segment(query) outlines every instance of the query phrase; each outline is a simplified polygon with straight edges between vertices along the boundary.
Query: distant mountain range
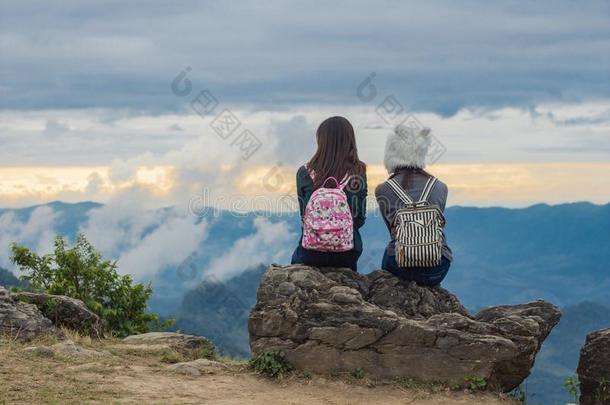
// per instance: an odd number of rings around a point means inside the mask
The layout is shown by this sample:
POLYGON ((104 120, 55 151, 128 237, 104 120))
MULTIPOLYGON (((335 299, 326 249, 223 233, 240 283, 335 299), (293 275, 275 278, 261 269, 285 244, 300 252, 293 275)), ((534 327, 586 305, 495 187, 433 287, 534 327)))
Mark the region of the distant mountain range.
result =
MULTIPOLYGON (((610 238, 610 204, 598 205, 584 202, 551 206, 541 204, 522 209, 449 207, 446 211, 448 241, 454 252, 455 258, 444 285, 459 296, 463 303, 471 309, 505 303, 515 303, 540 298, 546 299, 560 306, 569 306, 588 300, 610 306, 610 238)), ((184 291, 203 275, 213 259, 226 252, 239 241, 256 233, 254 221, 259 214, 235 215, 221 210, 215 217, 199 220, 209 222, 208 235, 189 259, 187 266, 196 268, 197 276, 193 278, 177 271, 179 266, 167 266, 152 279, 153 286, 159 285, 152 305, 161 311, 172 312, 180 305, 184 291)), ((365 248, 360 264, 361 272, 367 272, 379 268, 383 251, 388 239, 385 226, 377 211, 371 211, 362 232, 365 248)), ((56 202, 45 205, 59 214, 55 231, 73 238, 80 227, 86 223, 90 211, 102 205, 90 202, 71 204, 56 202)), ((281 247, 289 251, 298 243, 300 222, 297 216, 283 217, 267 214, 270 223, 285 222, 293 235, 286 238, 281 247)), ((25 222, 36 206, 17 210, 0 209, 0 217, 9 212, 25 222)), ((263 263, 249 263, 242 268, 255 267, 263 263)), ((289 255, 285 255, 283 261, 289 261, 289 255)))
POLYGON ((261 278, 266 269, 265 265, 246 270, 226 283, 209 279, 202 282, 196 287, 186 292, 179 308, 173 315, 176 322, 174 329, 205 336, 212 340, 222 352, 239 357, 249 357, 249 340, 247 324, 250 310, 256 302, 256 291, 261 278))
POLYGON ((455 263, 448 276, 446 285, 470 308, 502 303, 516 303, 541 297, 563 307, 576 304, 584 300, 596 301, 610 307, 610 265, 610 204, 600 206, 586 203, 576 203, 551 206, 540 204, 525 209, 481 208, 453 207, 447 210, 448 224, 447 233, 455 255, 455 263))
POLYGON ((1 267, 0 268, 0 286, 9 287, 21 287, 24 283, 18 278, 10 271, 1 267))
MULTIPOLYGON (((12 209, 0 208, 0 217, 4 214, 10 213, 15 215, 16 219, 24 222, 28 220, 35 209, 42 207, 46 207, 51 208, 57 215, 58 219, 56 225, 55 231, 59 234, 65 235, 73 239, 78 231, 79 227, 86 223, 90 210, 104 206, 94 202, 66 203, 58 201, 54 201, 46 204, 38 205, 17 209, 12 209)), ((22 241, 13 241, 19 243, 22 241)), ((0 226, 0 232, 2 231, 0 226)))
MULTIPOLYGON (((532 375, 527 381, 528 394, 534 403, 565 402, 561 385, 567 376, 574 373, 579 350, 588 331, 609 326, 610 280, 610 204, 598 205, 583 202, 551 206, 541 204, 522 209, 450 207, 446 210, 448 241, 456 256, 443 286, 454 292, 471 311, 490 305, 517 303, 542 298, 564 308, 564 317, 545 343, 532 375)), ((235 215, 221 210, 215 217, 196 220, 208 225, 208 236, 180 266, 167 266, 152 278, 154 293, 150 303, 152 310, 177 319, 176 329, 208 336, 226 353, 241 356, 248 356, 247 315, 254 302, 257 285, 268 261, 260 257, 273 257, 273 251, 282 250, 289 252, 298 244, 300 222, 297 216, 265 215, 270 223, 285 223, 288 235, 279 245, 265 246, 264 238, 256 239, 257 228, 255 220, 260 214, 235 215), (253 240, 263 255, 249 255, 239 258, 245 263, 236 276, 226 279, 205 276, 216 258, 253 240)), ((386 227, 376 211, 371 211, 362 232, 365 249, 360 261, 361 272, 368 272, 378 268, 388 238, 386 227)), ((67 204, 56 202, 47 205, 58 214, 55 231, 72 239, 88 220, 91 210, 103 207, 95 203, 67 204)), ((27 221, 35 207, 16 210, 0 210, 0 217, 9 212, 21 221, 27 221)), ((0 284, 10 276, 0 271, 0 284)), ((227 267, 235 266, 233 258, 227 258, 227 267)), ((150 226, 147 232, 161 225, 157 223, 150 226)), ((279 261, 288 262, 289 253, 279 261)))

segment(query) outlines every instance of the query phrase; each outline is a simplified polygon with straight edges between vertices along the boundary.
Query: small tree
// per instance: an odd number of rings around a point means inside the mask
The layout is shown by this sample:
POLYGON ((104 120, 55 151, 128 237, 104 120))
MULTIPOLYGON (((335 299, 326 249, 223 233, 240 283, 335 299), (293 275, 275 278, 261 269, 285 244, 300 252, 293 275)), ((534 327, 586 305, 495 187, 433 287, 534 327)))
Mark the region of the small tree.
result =
POLYGON ((58 235, 55 240, 53 253, 40 256, 24 246, 12 245, 12 260, 26 275, 20 278, 28 282, 31 289, 37 290, 41 289, 50 294, 64 295, 82 300, 88 308, 100 316, 106 331, 118 336, 125 336, 136 333, 144 333, 150 331, 151 327, 165 327, 172 323, 168 321, 161 324, 157 314, 146 312, 146 304, 152 293, 152 286, 134 282, 129 275, 118 275, 116 262, 103 260, 101 254, 87 240, 84 235, 79 234, 75 246, 69 247, 63 237, 58 235))

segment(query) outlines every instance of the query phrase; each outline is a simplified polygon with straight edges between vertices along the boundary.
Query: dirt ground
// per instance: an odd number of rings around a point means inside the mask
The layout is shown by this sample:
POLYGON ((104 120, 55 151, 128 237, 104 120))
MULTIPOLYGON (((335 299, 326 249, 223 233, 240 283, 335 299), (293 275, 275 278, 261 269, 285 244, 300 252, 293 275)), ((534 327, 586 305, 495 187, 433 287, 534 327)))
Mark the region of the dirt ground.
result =
POLYGON ((32 352, 25 348, 33 346, 46 348, 57 342, 42 341, 23 344, 0 338, 0 404, 65 403, 100 403, 207 404, 259 404, 263 405, 286 404, 368 404, 476 405, 515 404, 512 400, 495 393, 454 391, 441 387, 404 387, 397 383, 379 384, 364 379, 358 380, 348 377, 327 377, 293 375, 277 380, 270 379, 253 373, 241 362, 221 358, 222 368, 205 370, 198 376, 183 374, 168 368, 173 363, 186 360, 175 353, 168 353, 163 349, 138 350, 115 341, 92 341, 87 339, 77 338, 76 344, 86 349, 105 352, 104 356, 50 354, 46 352, 32 352))

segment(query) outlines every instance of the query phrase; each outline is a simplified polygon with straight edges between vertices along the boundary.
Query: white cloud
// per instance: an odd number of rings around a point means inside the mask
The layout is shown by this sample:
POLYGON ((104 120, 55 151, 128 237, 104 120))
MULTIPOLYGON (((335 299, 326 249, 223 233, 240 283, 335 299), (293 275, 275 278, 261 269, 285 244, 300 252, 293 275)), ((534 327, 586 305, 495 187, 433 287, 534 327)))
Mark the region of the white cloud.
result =
POLYGON ((254 221, 254 233, 237 240, 232 247, 228 249, 221 255, 212 260, 205 275, 210 275, 222 280, 228 279, 238 274, 247 269, 260 264, 267 264, 275 262, 284 262, 288 261, 294 247, 290 243, 294 241, 296 237, 290 230, 289 225, 285 222, 278 222, 274 223, 263 217, 257 217, 254 221))
POLYGON ((158 227, 148 234, 136 245, 122 253, 118 261, 119 270, 123 273, 128 273, 138 279, 149 278, 169 266, 178 266, 186 258, 196 251, 207 235, 207 223, 195 223, 192 217, 187 217, 172 216, 158 227))
MULTIPOLYGON (((253 106, 235 105, 228 106, 240 119, 243 129, 248 129, 261 140, 262 146, 250 159, 244 160, 238 148, 231 144, 233 138, 222 139, 209 126, 212 117, 202 118, 195 114, 142 115, 117 119, 110 124, 99 120, 99 116, 114 115, 108 110, 67 110, 31 112, 25 115, 15 111, 0 112, 0 136, 9 147, 0 149, 0 160, 9 164, 38 166, 78 166, 85 162, 110 170, 110 177, 92 176, 94 168, 80 180, 84 185, 76 187, 77 181, 63 176, 53 178, 56 183, 46 188, 42 178, 36 177, 36 187, 29 184, 26 177, 13 174, 10 180, 0 178, 0 205, 18 206, 46 200, 82 201, 91 200, 104 202, 117 193, 121 182, 141 184, 133 179, 140 167, 169 167, 164 185, 152 199, 147 193, 139 203, 154 203, 158 206, 175 205, 183 208, 193 196, 205 188, 215 194, 215 199, 240 195, 236 186, 250 169, 282 163, 282 167, 293 169, 304 163, 315 150, 315 129, 323 119, 338 114, 346 116, 354 126, 361 158, 370 165, 381 164, 383 156, 383 147, 389 128, 375 112, 376 102, 358 105, 290 106, 273 110, 262 110, 253 106), (53 142, 41 135, 49 119, 69 123, 72 129, 53 142), (167 129, 177 123, 184 129, 178 132, 167 129), (74 136, 75 132, 88 136, 74 136)), ((531 108, 464 109, 449 118, 429 112, 415 114, 448 149, 438 163, 473 163, 606 162, 610 152, 610 102, 558 103, 541 104, 531 108)), ((261 180, 251 182, 252 191, 263 192, 261 180)), ((380 93, 377 102, 387 95, 380 93)))
POLYGON ((117 196, 102 207, 91 210, 86 223, 81 225, 79 231, 85 234, 89 241, 107 256, 115 259, 119 257, 123 251, 135 248, 140 242, 145 234, 151 230, 158 227, 167 219, 165 214, 160 211, 147 209, 142 203, 149 197, 145 192, 131 192, 117 196))
POLYGON ((55 229, 59 215, 51 208, 47 206, 43 206, 33 210, 29 218, 22 221, 17 216, 13 210, 0 215, 0 266, 9 269, 15 268, 10 261, 10 247, 12 243, 16 243, 20 245, 25 245, 40 254, 46 254, 52 251, 55 234, 55 229))
POLYGON ((207 236, 207 223, 197 223, 196 217, 177 207, 162 209, 148 209, 145 202, 151 196, 142 191, 130 191, 110 201, 105 205, 90 212, 87 222, 81 226, 80 231, 108 258, 118 259, 119 272, 126 274, 130 274, 139 279, 149 279, 168 266, 176 266, 197 249, 207 236))
POLYGON ((275 143, 275 155, 280 162, 291 164, 295 162, 305 162, 312 156, 316 148, 316 129, 320 122, 315 122, 313 118, 298 114, 289 119, 272 119, 271 129, 275 143))
POLYGON ((46 121, 44 134, 50 136, 52 138, 56 136, 70 131, 70 127, 66 124, 61 122, 56 119, 49 119, 46 121))
MULTIPOLYGON (((206 222, 199 222, 196 217, 178 208, 156 209, 147 209, 145 204, 146 196, 143 191, 133 191, 113 200, 101 207, 90 210, 86 222, 79 224, 79 229, 96 248, 101 251, 104 259, 118 260, 119 271, 123 274, 130 274, 139 280, 150 280, 160 271, 171 266, 177 266, 200 246, 208 235, 208 226, 206 222)), ((52 252, 54 239, 58 231, 60 214, 47 205, 33 210, 28 218, 20 219, 14 210, 8 211, 0 215, 0 267, 15 269, 10 260, 10 245, 14 243, 27 246, 40 255, 52 252)))

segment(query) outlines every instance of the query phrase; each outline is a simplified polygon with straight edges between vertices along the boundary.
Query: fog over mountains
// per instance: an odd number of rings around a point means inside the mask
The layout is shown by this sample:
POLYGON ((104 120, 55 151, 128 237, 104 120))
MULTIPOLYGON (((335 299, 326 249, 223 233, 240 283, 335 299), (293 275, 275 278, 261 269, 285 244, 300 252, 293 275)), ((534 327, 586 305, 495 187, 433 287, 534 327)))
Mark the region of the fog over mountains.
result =
MULTIPOLYGON (((0 209, 0 266, 12 269, 9 259, 9 247, 12 242, 22 243, 41 252, 50 250, 54 234, 60 233, 73 240, 77 232, 83 232, 106 257, 117 259, 121 273, 130 273, 140 280, 152 281, 156 293, 153 305, 159 311, 170 311, 180 304, 184 290, 211 275, 220 280, 231 278, 247 269, 272 262, 287 263, 297 242, 300 230, 298 215, 285 217, 253 213, 238 215, 225 211, 210 212, 209 216, 197 217, 173 208, 146 210, 127 204, 120 206, 91 203, 67 204, 56 202, 45 205, 13 210, 0 209)), ((598 205, 583 202, 552 206, 541 204, 522 209, 449 207, 446 211, 448 240, 455 254, 455 260, 444 285, 459 296, 462 302, 472 309, 495 304, 515 303, 543 297, 561 306, 577 304, 586 299, 610 306, 610 272, 607 265, 610 261, 610 204, 598 205)), ((387 239, 387 231, 377 211, 371 211, 362 232, 365 248, 360 264, 361 272, 367 272, 378 268, 387 239)))
MULTIPOLYGON (((131 205, 104 205, 88 202, 73 204, 55 202, 44 205, 20 209, 0 209, 0 267, 13 269, 9 259, 9 247, 12 242, 23 243, 41 252, 50 249, 54 234, 61 233, 72 239, 81 231, 109 258, 118 259, 119 271, 132 273, 139 280, 152 282, 154 291, 150 304, 152 310, 177 320, 176 329, 209 337, 225 353, 240 356, 248 356, 247 316, 255 300, 256 288, 266 265, 272 262, 287 263, 298 241, 300 223, 297 215, 287 217, 258 213, 239 215, 222 210, 204 217, 191 216, 173 207, 146 211, 131 205)), ((574 372, 579 350, 588 331, 610 325, 610 267, 610 204, 598 205, 583 202, 552 206, 541 204, 522 209, 455 207, 446 209, 448 239, 456 258, 443 286, 453 292, 472 312, 489 305, 518 303, 543 298, 563 308, 564 318, 545 344, 532 375, 527 381, 528 395, 535 401, 558 401, 563 398, 561 383, 574 372)), ((387 231, 380 216, 373 209, 362 231, 365 248, 360 264, 361 272, 368 272, 378 268, 387 239, 387 231)), ((6 271, 1 271, 0 280, 7 285, 16 280, 6 271)))

